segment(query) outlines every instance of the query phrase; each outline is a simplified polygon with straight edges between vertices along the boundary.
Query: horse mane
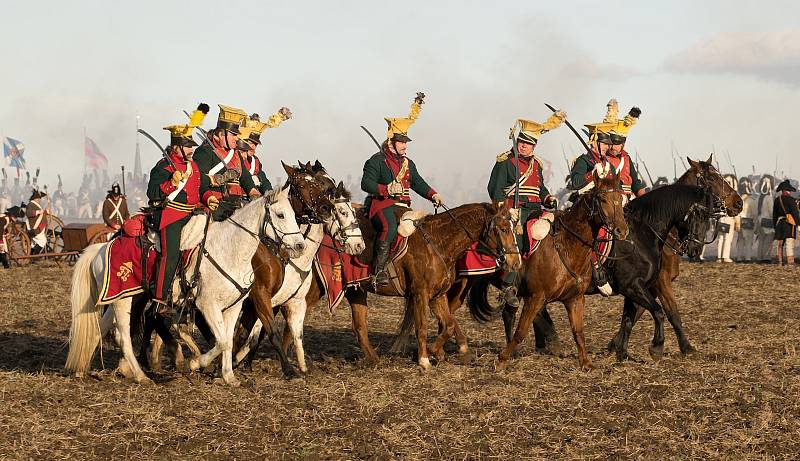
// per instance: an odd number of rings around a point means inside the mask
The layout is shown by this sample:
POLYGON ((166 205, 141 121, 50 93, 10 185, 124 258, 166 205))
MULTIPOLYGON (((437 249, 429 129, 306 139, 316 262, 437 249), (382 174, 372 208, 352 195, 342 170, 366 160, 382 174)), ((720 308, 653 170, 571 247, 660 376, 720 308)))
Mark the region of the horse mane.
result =
MULTIPOLYGON (((450 213, 458 219, 462 219, 472 221, 469 218, 476 216, 475 211, 483 210, 489 215, 493 214, 493 209, 491 204, 483 202, 485 203, 474 203, 464 204, 450 209, 450 213)), ((423 225, 430 226, 437 229, 446 225, 456 225, 451 216, 446 211, 435 215, 429 215, 424 218, 420 224, 423 225)))
POLYGON ((629 213, 639 217, 641 221, 650 223, 669 222, 673 220, 675 216, 685 213, 689 206, 705 193, 703 189, 696 186, 676 184, 672 184, 652 191, 630 202, 625 209, 629 213))

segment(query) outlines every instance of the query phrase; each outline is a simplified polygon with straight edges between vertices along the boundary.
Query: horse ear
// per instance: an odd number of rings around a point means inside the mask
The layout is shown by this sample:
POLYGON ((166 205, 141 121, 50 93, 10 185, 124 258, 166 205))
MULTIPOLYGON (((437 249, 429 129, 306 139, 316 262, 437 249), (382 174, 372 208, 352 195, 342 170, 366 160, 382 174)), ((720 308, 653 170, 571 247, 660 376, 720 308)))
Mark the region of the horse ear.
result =
POLYGON ((281 161, 283 167, 287 174, 291 176, 291 175, 295 173, 296 170, 292 167, 281 161))
POLYGON ((688 156, 686 157, 690 165, 696 169, 699 169, 699 167, 698 163, 689 157, 688 156))
POLYGON ((711 164, 713 160, 713 151, 709 156, 708 160, 705 162, 711 164))
POLYGON ((341 181, 337 184, 336 189, 336 194, 337 196, 341 196, 343 195, 345 190, 344 185, 342 181, 341 181))
POLYGON ((320 171, 324 171, 324 167, 322 165, 319 161, 320 160, 315 160, 315 162, 312 168, 312 171, 316 172, 315 173, 320 171))

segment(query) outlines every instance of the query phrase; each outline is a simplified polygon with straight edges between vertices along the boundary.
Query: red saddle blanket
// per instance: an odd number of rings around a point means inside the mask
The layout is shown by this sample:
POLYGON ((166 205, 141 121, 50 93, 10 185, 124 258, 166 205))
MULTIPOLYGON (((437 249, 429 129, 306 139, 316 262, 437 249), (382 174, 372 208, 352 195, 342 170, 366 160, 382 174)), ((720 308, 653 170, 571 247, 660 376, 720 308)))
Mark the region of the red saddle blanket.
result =
MULTIPOLYGON (((98 305, 109 304, 119 299, 136 295, 145 291, 142 282, 143 277, 142 266, 142 251, 137 238, 123 235, 112 240, 105 249, 105 259, 103 281, 99 296, 98 305)), ((157 257, 157 252, 151 249, 147 254, 147 275, 152 278, 157 257)))
POLYGON ((329 310, 333 310, 340 304, 344 296, 344 290, 349 286, 354 285, 369 278, 370 272, 369 267, 363 263, 355 256, 345 253, 342 247, 326 233, 323 237, 322 243, 314 261, 314 266, 321 280, 327 296, 329 310))
MULTIPOLYGON (((493 257, 479 253, 477 249, 479 245, 476 241, 469 249, 462 258, 457 261, 456 266, 457 274, 461 276, 472 276, 493 273, 499 269, 499 265, 493 257)), ((527 224, 528 251, 526 255, 522 255, 524 260, 530 257, 539 247, 541 240, 536 240, 531 237, 531 228, 538 219, 530 219, 527 224)))

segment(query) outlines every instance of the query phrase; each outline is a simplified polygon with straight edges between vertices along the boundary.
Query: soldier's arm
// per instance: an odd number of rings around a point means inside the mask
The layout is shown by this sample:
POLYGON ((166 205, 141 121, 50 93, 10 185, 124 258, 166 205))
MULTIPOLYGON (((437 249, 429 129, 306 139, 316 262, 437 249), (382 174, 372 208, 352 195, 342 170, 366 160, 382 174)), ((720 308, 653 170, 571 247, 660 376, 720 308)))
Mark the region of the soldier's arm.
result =
POLYGON ((263 194, 268 191, 274 189, 266 174, 262 168, 257 175, 260 181, 260 192, 263 194))
POLYGON ((150 172, 147 194, 150 200, 163 200, 172 192, 176 189, 176 186, 171 183, 172 175, 165 167, 165 161, 161 160, 150 172))
POLYGON ((513 184, 516 171, 510 161, 502 161, 495 164, 492 173, 493 180, 490 180, 490 185, 489 194, 493 203, 504 202, 506 199, 505 189, 513 184))
POLYGON ((102 215, 103 220, 106 225, 113 228, 113 224, 109 218, 112 210, 111 209, 112 205, 108 199, 106 199, 103 204, 102 215))
POLYGON ((576 161, 570 173, 569 187, 573 190, 580 190, 592 181, 592 170, 587 162, 583 157, 579 157, 576 161))
POLYGON ((628 159, 630 162, 630 172, 632 180, 632 190, 635 196, 639 196, 643 195, 646 191, 646 184, 642 180, 635 167, 635 164, 631 160, 629 155, 628 159))
POLYGON ((777 197, 773 203, 773 214, 772 212, 773 223, 777 223, 778 219, 783 215, 783 211, 781 205, 781 196, 777 197))
POLYGON ((202 174, 200 177, 200 182, 199 195, 203 204, 208 204, 208 199, 212 196, 216 197, 218 200, 222 200, 222 194, 218 192, 211 189, 212 186, 210 177, 206 174, 202 174))
POLYGON ((364 192, 378 196, 385 197, 389 196, 387 185, 381 184, 378 183, 379 173, 379 163, 370 158, 364 165, 361 183, 361 188, 364 192))
POLYGON ((788 213, 792 215, 796 224, 800 224, 800 210, 798 210, 798 206, 796 201, 792 197, 788 197, 788 200, 783 200, 787 205, 786 209, 788 213))
POLYGON ((542 165, 540 164, 538 169, 538 173, 540 186, 540 190, 539 197, 542 202, 545 202, 547 198, 551 195, 544 181, 542 165))
POLYGON ((409 159, 409 166, 411 174, 411 189, 419 195, 431 200, 433 196, 437 193, 422 177, 418 172, 414 162, 409 159))

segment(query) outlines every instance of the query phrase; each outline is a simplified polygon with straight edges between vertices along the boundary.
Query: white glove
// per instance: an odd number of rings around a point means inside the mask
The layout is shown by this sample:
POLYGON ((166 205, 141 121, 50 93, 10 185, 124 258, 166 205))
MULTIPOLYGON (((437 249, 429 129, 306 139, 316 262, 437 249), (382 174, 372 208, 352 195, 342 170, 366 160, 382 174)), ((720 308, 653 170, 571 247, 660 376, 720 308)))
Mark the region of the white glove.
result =
POLYGON ((444 201, 441 195, 437 193, 432 196, 432 202, 437 206, 442 206, 444 203, 444 201))
POLYGON ((600 162, 596 164, 595 165, 593 171, 596 173, 599 178, 605 178, 610 172, 609 164, 606 162, 600 162))
POLYGON ((404 189, 402 185, 402 184, 395 180, 394 180, 388 184, 387 189, 390 196, 398 196, 403 194, 404 189))

